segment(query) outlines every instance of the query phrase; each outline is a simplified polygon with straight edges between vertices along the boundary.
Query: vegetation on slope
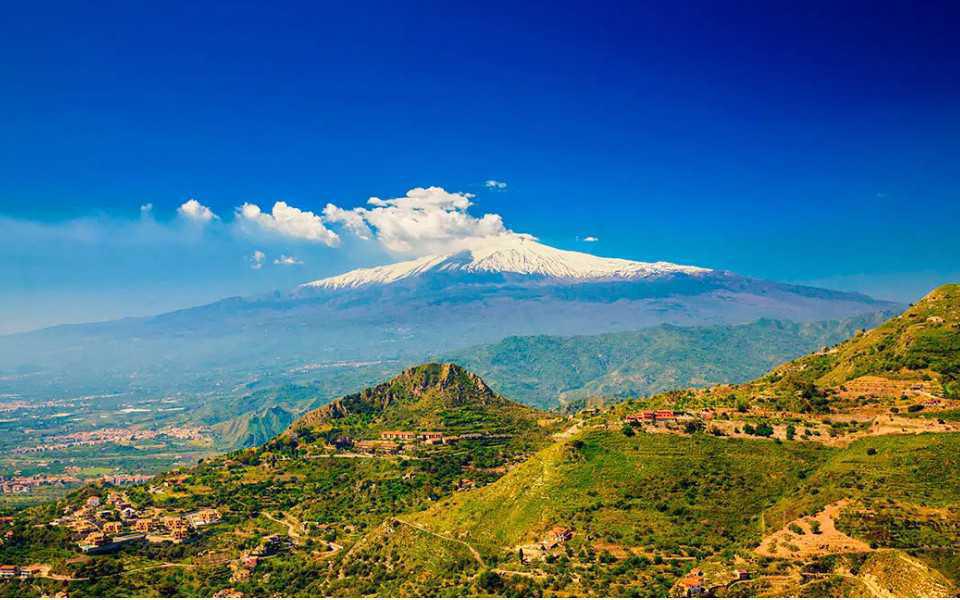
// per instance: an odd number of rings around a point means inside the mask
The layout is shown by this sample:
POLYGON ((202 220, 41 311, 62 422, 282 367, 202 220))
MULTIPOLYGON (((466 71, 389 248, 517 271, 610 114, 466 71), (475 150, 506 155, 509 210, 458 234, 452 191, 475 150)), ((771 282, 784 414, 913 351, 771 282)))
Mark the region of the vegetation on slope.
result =
POLYGON ((906 380, 932 380, 939 383, 945 396, 960 399, 960 293, 960 284, 952 284, 939 287, 902 313, 877 327, 842 343, 828 352, 803 357, 777 368, 762 380, 777 389, 797 389, 810 384, 823 388, 841 385, 862 376, 874 375, 906 380))
POLYGON ((774 366, 799 355, 840 342, 861 329, 875 326, 894 313, 882 312, 836 321, 801 323, 764 319, 746 325, 698 327, 659 326, 637 331, 573 337, 545 336, 509 337, 495 344, 474 347, 448 355, 449 359, 482 376, 509 397, 533 406, 578 408, 591 397, 619 398, 648 395, 671 389, 746 381, 759 376, 774 366))
POLYGON ((913 397, 922 400, 938 398, 960 399, 960 294, 960 284, 949 284, 936 289, 903 313, 870 330, 860 331, 853 337, 836 345, 783 364, 750 383, 735 385, 721 385, 705 390, 676 390, 633 401, 624 406, 628 410, 643 406, 736 407, 741 409, 759 407, 783 411, 819 413, 850 409, 870 404, 890 405, 913 397))
MULTIPOLYGON (((79 506, 90 495, 104 496, 108 489, 86 488, 58 502, 30 509, 19 515, 12 539, 0 547, 0 562, 50 564, 58 573, 82 573, 83 580, 41 582, 45 594, 66 589, 72 595, 208 595, 231 586, 250 596, 298 594, 324 575, 315 557, 337 560, 359 537, 391 515, 426 509, 431 503, 465 485, 484 485, 501 477, 505 466, 546 445, 557 426, 553 421, 538 424, 544 413, 512 403, 493 392, 479 378, 452 365, 426 365, 409 370, 384 385, 341 399, 334 407, 318 411, 291 425, 287 433, 263 445, 207 460, 193 468, 169 472, 144 485, 127 488, 125 493, 138 511, 175 515, 202 508, 215 508, 223 517, 219 523, 178 544, 165 542, 133 547, 113 555, 85 559, 82 567, 65 562, 79 554, 75 539, 58 526, 43 525, 79 506), (380 455, 338 451, 328 440, 350 435, 360 439, 375 439, 383 430, 402 426, 438 428, 442 432, 479 433, 449 444, 410 446, 400 455, 380 455), (230 569, 269 534, 292 535, 297 532, 291 552, 275 556, 256 568, 257 576, 237 581, 230 569)), ((31 583, 10 582, 0 590, 3 595, 27 594, 31 583)))
MULTIPOLYGON (((831 451, 821 446, 718 439, 704 435, 686 437, 640 434, 629 437, 618 432, 590 431, 543 450, 492 485, 442 500, 423 513, 406 516, 389 530, 373 530, 355 560, 375 561, 386 552, 397 552, 396 569, 409 562, 420 565, 437 535, 476 551, 482 559, 468 561, 461 572, 437 571, 418 579, 414 594, 482 593, 475 580, 485 568, 509 572, 527 570, 519 558, 518 547, 541 540, 553 526, 572 529, 573 535, 556 558, 537 564, 535 572, 545 575, 534 580, 526 579, 509 593, 600 595, 665 595, 685 564, 717 553, 746 548, 759 542, 761 512, 798 485, 802 477, 826 459, 831 451), (401 545, 392 540, 395 535, 409 536, 412 525, 436 534, 417 536, 401 545)), ((371 589, 369 580, 348 575, 329 590, 388 595, 402 591, 387 584, 371 589)), ((397 580, 408 584, 413 572, 397 580)))

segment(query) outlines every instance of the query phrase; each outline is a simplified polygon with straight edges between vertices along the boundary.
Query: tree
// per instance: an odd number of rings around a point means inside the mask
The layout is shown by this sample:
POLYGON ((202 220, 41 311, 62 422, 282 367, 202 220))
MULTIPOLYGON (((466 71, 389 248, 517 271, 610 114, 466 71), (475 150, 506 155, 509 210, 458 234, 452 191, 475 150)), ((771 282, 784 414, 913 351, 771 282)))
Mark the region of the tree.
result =
POLYGON ((488 570, 483 570, 478 576, 477 580, 478 584, 483 590, 493 592, 500 590, 503 584, 502 579, 498 573, 488 570))
POLYGON ((773 435, 774 431, 771 425, 765 422, 758 425, 755 430, 756 435, 765 437, 769 437, 773 435))

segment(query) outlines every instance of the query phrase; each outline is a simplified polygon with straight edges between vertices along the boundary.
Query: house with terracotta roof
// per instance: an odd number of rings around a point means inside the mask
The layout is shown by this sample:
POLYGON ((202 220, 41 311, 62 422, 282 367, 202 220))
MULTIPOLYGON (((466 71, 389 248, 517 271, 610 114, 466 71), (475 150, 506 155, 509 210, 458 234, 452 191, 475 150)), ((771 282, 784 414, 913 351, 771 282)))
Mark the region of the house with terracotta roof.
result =
POLYGON ((404 441, 415 441, 417 438, 417 434, 410 431, 383 431, 380 435, 381 439, 387 440, 404 441))
POLYGON ((677 590, 682 597, 697 597, 703 594, 704 590, 704 579, 702 570, 696 569, 680 579, 677 583, 677 590))
POLYGON ((0 565, 0 578, 14 578, 19 576, 19 568, 15 565, 0 565))

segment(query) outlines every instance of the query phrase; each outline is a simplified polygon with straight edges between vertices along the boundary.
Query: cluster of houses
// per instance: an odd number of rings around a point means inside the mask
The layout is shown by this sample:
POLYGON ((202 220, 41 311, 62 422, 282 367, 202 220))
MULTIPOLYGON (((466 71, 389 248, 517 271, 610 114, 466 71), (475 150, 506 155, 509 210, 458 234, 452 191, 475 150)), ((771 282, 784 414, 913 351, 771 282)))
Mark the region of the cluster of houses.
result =
POLYGON ((37 564, 33 564, 21 567, 16 565, 0 565, 0 579, 14 579, 12 578, 28 579, 42 575, 47 568, 43 565, 37 564))
POLYGON ((639 412, 627 415, 624 419, 625 423, 638 424, 662 422, 672 422, 693 420, 697 418, 704 420, 712 420, 716 415, 715 411, 711 409, 704 409, 700 411, 698 415, 694 415, 667 409, 659 409, 655 410, 643 410, 639 412))
POLYGON ((54 487, 77 486, 83 483, 81 479, 73 476, 65 475, 61 476, 45 475, 19 476, 5 477, 0 474, 0 495, 4 495, 27 494, 40 487, 54 487))
POLYGON ((71 475, 43 475, 5 477, 0 474, 0 495, 28 494, 42 487, 78 487, 83 484, 95 483, 99 482, 120 485, 142 483, 150 480, 153 476, 136 474, 122 474, 104 475, 98 478, 88 478, 84 479, 71 475))
POLYGON ((125 545, 145 540, 152 543, 171 541, 178 543, 188 538, 196 530, 219 521, 222 515, 214 509, 203 509, 185 514, 165 514, 158 509, 150 509, 142 514, 131 506, 125 495, 112 490, 104 503, 99 496, 90 496, 82 506, 52 524, 66 526, 78 536, 77 544, 82 551, 89 554, 100 554, 116 551, 125 545))
POLYGON ((337 440, 337 446, 343 448, 351 447, 356 450, 363 452, 381 454, 398 454, 404 447, 413 446, 428 446, 450 444, 461 440, 480 439, 496 437, 510 437, 506 434, 492 434, 480 432, 465 433, 456 435, 446 434, 442 432, 432 431, 422 432, 392 430, 380 432, 379 439, 365 440, 352 440, 343 436, 337 440))

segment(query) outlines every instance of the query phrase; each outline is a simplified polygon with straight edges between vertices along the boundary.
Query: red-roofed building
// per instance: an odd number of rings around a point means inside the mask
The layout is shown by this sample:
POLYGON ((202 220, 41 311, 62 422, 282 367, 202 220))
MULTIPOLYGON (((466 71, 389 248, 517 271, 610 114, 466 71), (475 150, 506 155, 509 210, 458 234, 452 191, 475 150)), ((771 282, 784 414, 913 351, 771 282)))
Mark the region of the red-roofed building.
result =
POLYGON ((416 433, 408 431, 385 431, 380 434, 381 439, 387 440, 410 441, 416 440, 417 436, 416 433))

